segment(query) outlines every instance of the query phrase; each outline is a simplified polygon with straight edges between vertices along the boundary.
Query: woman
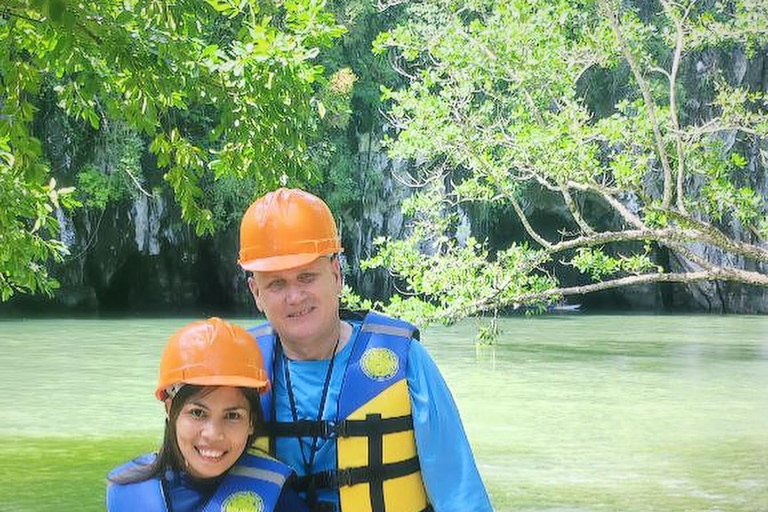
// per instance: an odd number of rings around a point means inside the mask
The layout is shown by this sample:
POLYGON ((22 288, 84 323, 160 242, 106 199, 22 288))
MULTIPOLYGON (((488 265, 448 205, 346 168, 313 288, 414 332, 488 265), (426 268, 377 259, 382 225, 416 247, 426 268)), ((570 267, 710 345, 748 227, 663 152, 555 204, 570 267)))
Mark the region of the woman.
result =
POLYGON ((159 452, 142 456, 113 470, 108 476, 107 505, 108 512, 208 512, 219 511, 308 512, 307 506, 286 483, 292 472, 290 468, 265 454, 248 449, 263 425, 259 396, 270 387, 256 341, 244 329, 215 317, 186 325, 171 337, 162 354, 156 397, 165 403, 166 419, 164 439, 159 452))

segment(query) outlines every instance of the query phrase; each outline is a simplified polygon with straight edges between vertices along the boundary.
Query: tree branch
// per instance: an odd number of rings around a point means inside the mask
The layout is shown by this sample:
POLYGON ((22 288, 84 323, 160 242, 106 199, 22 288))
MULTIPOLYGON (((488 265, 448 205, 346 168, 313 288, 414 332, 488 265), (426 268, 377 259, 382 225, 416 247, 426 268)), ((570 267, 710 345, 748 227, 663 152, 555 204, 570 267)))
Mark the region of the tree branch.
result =
POLYGON ((552 247, 552 244, 542 237, 534 230, 529 222, 525 213, 515 198, 511 197, 510 196, 510 200, 514 209, 521 221, 527 233, 538 243, 542 246, 548 249, 552 247))
POLYGON ((554 297, 580 295, 601 291, 635 285, 658 283, 692 283, 704 281, 719 281, 736 282, 749 285, 768 287, 768 276, 752 271, 714 267, 714 268, 697 272, 665 273, 650 273, 623 277, 586 285, 567 287, 553 288, 539 292, 524 294, 506 298, 502 301, 497 300, 502 290, 497 290, 492 294, 456 308, 449 308, 439 313, 439 318, 451 321, 466 316, 491 310, 497 310, 511 305, 517 308, 522 305, 543 301, 554 297))
MULTIPOLYGON (((743 284, 761 286, 768 286, 768 276, 752 271, 716 267, 711 269, 698 272, 666 273, 658 273, 629 276, 587 285, 552 289, 537 293, 522 295, 509 302, 528 303, 554 296, 562 296, 577 295, 634 285, 665 282, 670 283, 691 283, 705 281, 721 281, 738 282, 743 284)), ((477 309, 485 311, 491 308, 477 309)))
POLYGON ((681 213, 687 213, 684 203, 684 192, 683 187, 685 167, 685 157, 682 137, 679 133, 680 126, 677 108, 676 81, 680 63, 682 51, 684 46, 684 38, 685 34, 683 25, 688 17, 690 10, 695 3, 695 0, 691 1, 684 14, 679 20, 671 7, 667 1, 662 0, 661 2, 664 9, 668 16, 672 19, 676 29, 676 39, 673 60, 669 80, 670 111, 672 126, 675 136, 677 155, 677 180, 676 184, 677 192, 676 204, 681 213))
POLYGON ((716 246, 726 251, 743 256, 751 260, 768 263, 768 250, 759 246, 742 242, 734 239, 725 234, 714 226, 710 225, 686 215, 669 210, 664 212, 682 224, 691 226, 699 233, 698 237, 699 239, 716 246))
POLYGON ((560 186, 560 191, 569 210, 574 219, 584 233, 591 235, 595 234, 595 230, 585 221, 574 201, 569 191, 567 186, 560 186))
POLYGON ((601 187, 597 186, 593 186, 588 188, 597 193, 616 211, 617 211, 626 222, 638 229, 648 229, 647 227, 639 217, 631 212, 629 210, 625 205, 616 198, 601 187))
POLYGON ((655 104, 650 91, 650 87, 643 77, 641 70, 636 60, 631 51, 622 31, 618 15, 608 3, 604 2, 605 7, 615 34, 621 47, 622 52, 628 63, 641 91, 648 113, 652 126, 657 149, 662 165, 664 176, 664 188, 662 204, 665 208, 669 208, 672 202, 673 191, 672 184, 672 172, 659 123, 655 110, 655 104))
POLYGON ((682 243, 666 242, 666 244, 679 258, 683 257, 705 270, 711 270, 715 268, 713 264, 695 253, 683 244, 682 243))

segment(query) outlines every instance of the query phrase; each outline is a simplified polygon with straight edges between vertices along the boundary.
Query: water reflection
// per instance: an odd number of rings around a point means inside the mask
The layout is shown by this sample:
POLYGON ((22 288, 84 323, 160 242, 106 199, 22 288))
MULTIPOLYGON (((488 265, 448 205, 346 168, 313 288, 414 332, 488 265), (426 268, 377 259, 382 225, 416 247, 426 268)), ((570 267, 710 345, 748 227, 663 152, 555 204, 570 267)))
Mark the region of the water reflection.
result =
POLYGON ((467 429, 499 510, 768 510, 768 485, 764 479, 768 448, 768 360, 765 356, 768 339, 768 317, 595 317, 581 316, 566 318, 517 318, 501 321, 503 334, 497 345, 468 351, 474 333, 466 325, 448 329, 436 328, 425 331, 425 343, 436 356, 460 404, 467 429))

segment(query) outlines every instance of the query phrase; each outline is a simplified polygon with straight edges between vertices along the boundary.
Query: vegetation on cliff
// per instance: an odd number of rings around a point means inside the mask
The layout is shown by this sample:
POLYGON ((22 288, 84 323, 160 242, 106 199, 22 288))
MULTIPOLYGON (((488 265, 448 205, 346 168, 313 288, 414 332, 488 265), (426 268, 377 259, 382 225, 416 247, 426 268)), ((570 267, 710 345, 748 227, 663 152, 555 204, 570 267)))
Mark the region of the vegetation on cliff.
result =
POLYGON ((392 156, 419 162, 403 180, 420 190, 405 207, 413 219, 413 234, 405 240, 380 240, 380 251, 369 265, 385 267, 403 280, 408 299, 396 299, 389 309, 405 316, 454 320, 467 315, 553 301, 559 297, 642 283, 723 280, 768 287, 768 224, 765 181, 768 110, 766 92, 742 83, 744 67, 716 56, 743 52, 743 65, 768 40, 768 6, 760 1, 708 2, 660 0, 659 4, 600 1, 421 0, 408 3, 408 21, 378 38, 377 52, 391 52, 391 59, 410 83, 402 89, 384 91, 391 100, 390 119, 398 132, 388 141, 392 156), (456 239, 457 209, 470 204, 515 211, 527 235, 496 251, 472 237, 462 244, 456 239), (527 217, 542 197, 557 198, 571 218, 554 233, 545 233, 527 217), (666 268, 653 258, 661 247, 683 258, 685 268, 666 268), (585 275, 580 283, 562 286, 559 276, 567 266, 585 275))

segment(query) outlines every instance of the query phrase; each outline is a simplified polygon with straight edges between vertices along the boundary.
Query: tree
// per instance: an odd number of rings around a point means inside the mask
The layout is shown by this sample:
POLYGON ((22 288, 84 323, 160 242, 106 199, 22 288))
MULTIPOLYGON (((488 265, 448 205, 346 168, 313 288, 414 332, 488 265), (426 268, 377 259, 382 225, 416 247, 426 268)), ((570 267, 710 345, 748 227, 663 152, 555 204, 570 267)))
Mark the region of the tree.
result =
MULTIPOLYGON (((200 183, 226 179, 248 179, 263 188, 279 183, 310 182, 316 178, 307 149, 307 139, 315 127, 319 104, 314 94, 324 70, 314 61, 320 49, 344 32, 324 9, 323 0, 106 0, 90 1, 52 0, 5 0, 0 11, 0 292, 3 301, 17 292, 49 292, 57 285, 46 272, 45 262, 64 257, 67 248, 55 238, 58 226, 55 214, 62 207, 77 207, 70 187, 58 188, 33 127, 39 99, 51 93, 60 108, 86 129, 107 133, 130 129, 148 142, 148 146, 180 206, 183 218, 193 223, 198 233, 210 232, 214 226, 209 197, 204 194, 200 183)), ((140 189, 144 178, 125 170, 132 182, 140 189)), ((99 180, 92 172, 85 181, 92 184, 99 180)))
POLYGON ((396 299, 391 307, 396 313, 452 321, 464 316, 530 304, 544 304, 560 297, 635 284, 718 280, 768 287, 767 202, 754 186, 765 175, 768 114, 765 93, 744 86, 716 65, 717 57, 739 50, 749 57, 768 40, 768 6, 759 0, 708 2, 662 0, 658 3, 599 1, 426 0, 410 3, 408 22, 379 37, 375 51, 387 51, 410 85, 383 93, 391 102, 389 114, 396 133, 388 142, 392 157, 415 160, 415 171, 401 178, 420 190, 404 208, 413 216, 412 236, 404 240, 380 240, 380 251, 368 264, 386 267, 403 279, 409 299, 396 299), (494 252, 483 240, 456 241, 456 209, 469 203, 513 210, 528 236, 494 252), (537 200, 556 198, 571 217, 556 234, 546 234, 528 218, 537 200), (654 260, 660 250, 670 250, 687 263, 685 269, 673 271, 654 260), (560 276, 566 267, 579 269, 584 279, 574 285, 561 285, 560 276), (730 254, 733 264, 719 264, 711 255, 730 254))

